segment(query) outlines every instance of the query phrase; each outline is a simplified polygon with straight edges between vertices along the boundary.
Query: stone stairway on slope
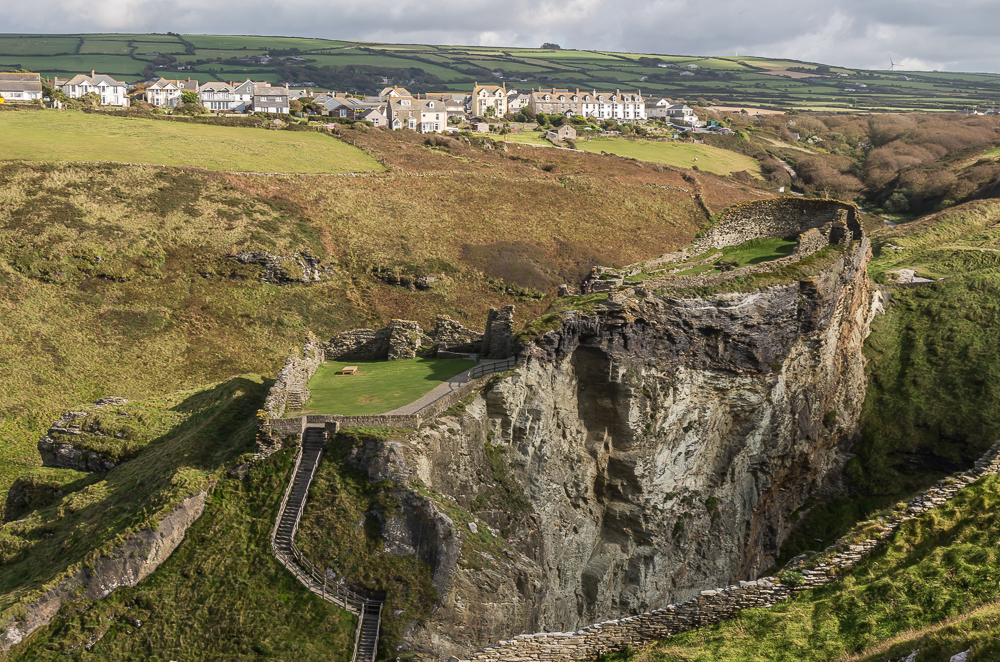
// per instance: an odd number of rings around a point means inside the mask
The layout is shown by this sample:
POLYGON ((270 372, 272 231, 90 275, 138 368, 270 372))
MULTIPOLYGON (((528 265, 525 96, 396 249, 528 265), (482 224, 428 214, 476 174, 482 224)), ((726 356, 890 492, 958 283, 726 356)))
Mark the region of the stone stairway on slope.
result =
POLYGON ((277 558, 301 583, 318 596, 358 616, 358 627, 355 637, 355 650, 353 662, 373 662, 376 653, 381 620, 382 601, 359 594, 339 584, 330 582, 325 573, 305 558, 293 542, 313 477, 318 467, 326 441, 324 427, 311 426, 306 428, 302 438, 302 445, 293 475, 271 536, 272 548, 277 558))

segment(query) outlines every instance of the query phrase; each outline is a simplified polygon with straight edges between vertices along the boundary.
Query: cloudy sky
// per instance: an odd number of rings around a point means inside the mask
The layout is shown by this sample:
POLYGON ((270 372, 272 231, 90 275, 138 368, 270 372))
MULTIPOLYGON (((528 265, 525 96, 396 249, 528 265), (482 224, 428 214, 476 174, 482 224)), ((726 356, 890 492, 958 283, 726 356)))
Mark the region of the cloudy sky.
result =
POLYGON ((548 40, 569 48, 668 54, 715 55, 752 55, 789 58, 862 68, 888 68, 889 58, 908 69, 1000 72, 1000 1, 970 0, 954 4, 931 0, 720 0, 709 2, 654 0, 632 4, 606 0, 398 0, 378 3, 332 0, 13 0, 6 2, 3 32, 175 32, 193 34, 255 34, 318 37, 361 41, 537 47, 548 40))

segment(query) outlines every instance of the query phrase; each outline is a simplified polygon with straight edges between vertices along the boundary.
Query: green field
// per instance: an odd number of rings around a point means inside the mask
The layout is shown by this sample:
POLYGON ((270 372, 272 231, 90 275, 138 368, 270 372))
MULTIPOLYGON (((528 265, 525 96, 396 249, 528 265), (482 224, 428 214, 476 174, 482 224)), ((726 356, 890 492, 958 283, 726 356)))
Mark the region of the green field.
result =
POLYGON ((578 149, 594 153, 605 152, 627 157, 684 168, 695 166, 702 170, 722 175, 745 170, 756 177, 762 177, 759 164, 754 158, 707 145, 610 138, 594 138, 587 140, 582 138, 575 141, 578 149))
POLYGON ((0 160, 60 161, 113 161, 173 166, 193 166, 216 170, 298 173, 338 173, 382 170, 381 166, 372 158, 355 148, 323 134, 312 132, 273 131, 121 117, 72 111, 0 112, 0 132, 5 136, 0 148, 0 160))
POLYGON ((274 36, 102 34, 30 35, 0 34, 0 68, 27 68, 50 76, 84 72, 92 68, 133 81, 157 74, 167 77, 191 76, 201 81, 245 73, 239 66, 224 61, 276 51, 279 58, 293 49, 310 62, 289 63, 275 60, 263 67, 265 80, 295 84, 311 81, 321 88, 374 93, 383 85, 377 73, 341 78, 345 65, 365 65, 380 69, 416 93, 470 88, 474 81, 496 81, 491 73, 499 68, 508 72, 508 87, 640 88, 649 96, 682 97, 689 102, 698 98, 732 104, 779 107, 844 110, 863 103, 866 109, 960 110, 968 106, 991 107, 1000 99, 1000 74, 969 74, 942 72, 860 71, 831 66, 832 73, 850 73, 850 79, 821 74, 813 78, 791 78, 767 73, 799 68, 814 71, 819 64, 790 60, 602 52, 570 49, 556 50, 357 42, 274 36), (151 64, 144 53, 154 50, 178 57, 164 69, 143 69, 151 64), (680 78, 678 69, 657 67, 656 63, 679 65, 698 64, 695 76, 680 78), (862 78, 869 87, 851 94, 842 90, 862 78), (421 70, 432 79, 411 82, 411 70, 421 70), (177 70, 171 67, 194 62, 193 69, 177 70), (135 60, 128 54, 135 47, 135 60))
POLYGON ((413 402, 431 390, 440 383, 474 366, 475 362, 470 360, 417 358, 413 360, 362 362, 331 362, 321 365, 308 385, 312 396, 305 406, 304 411, 321 414, 363 415, 384 413, 413 402), (356 375, 336 375, 346 365, 356 365, 360 369, 356 375))

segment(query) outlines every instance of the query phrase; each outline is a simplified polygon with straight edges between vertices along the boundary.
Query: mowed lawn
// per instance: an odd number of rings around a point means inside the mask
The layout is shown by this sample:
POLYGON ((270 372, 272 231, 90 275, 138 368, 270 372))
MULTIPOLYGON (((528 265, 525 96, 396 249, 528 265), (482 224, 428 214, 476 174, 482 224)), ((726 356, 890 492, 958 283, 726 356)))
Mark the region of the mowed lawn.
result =
POLYGON ((118 117, 73 111, 0 112, 0 159, 21 159, 35 161, 112 161, 171 166, 194 166, 214 170, 296 173, 337 173, 384 170, 379 163, 357 148, 321 133, 229 127, 170 121, 118 117))
POLYGON ((471 360, 418 358, 411 360, 380 361, 372 362, 328 362, 321 365, 308 385, 311 395, 303 411, 319 414, 366 415, 386 413, 416 400, 430 391, 440 383, 474 366, 475 362, 471 360), (347 365, 358 365, 358 372, 353 375, 336 375, 347 365))
POLYGON ((641 160, 685 168, 696 166, 701 170, 721 175, 728 175, 733 172, 746 171, 756 177, 763 177, 758 162, 753 158, 727 150, 706 145, 682 143, 658 142, 643 140, 630 140, 615 138, 593 138, 589 141, 583 136, 574 141, 578 149, 596 153, 605 152, 641 160))

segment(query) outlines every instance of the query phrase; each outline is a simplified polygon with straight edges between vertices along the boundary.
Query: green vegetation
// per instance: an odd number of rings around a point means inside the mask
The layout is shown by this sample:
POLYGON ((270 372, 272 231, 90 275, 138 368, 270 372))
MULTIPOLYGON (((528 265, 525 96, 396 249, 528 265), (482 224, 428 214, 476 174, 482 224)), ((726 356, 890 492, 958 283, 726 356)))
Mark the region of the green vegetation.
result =
POLYGON ((311 487, 305 511, 299 526, 296 543, 308 559, 319 567, 332 569, 336 578, 345 578, 349 583, 369 591, 385 592, 380 648, 385 656, 392 652, 410 623, 426 618, 440 598, 431 581, 431 571, 426 563, 413 557, 387 553, 381 533, 383 522, 400 511, 401 506, 389 480, 371 484, 366 473, 350 468, 342 459, 353 447, 368 443, 381 443, 386 435, 368 433, 365 429, 346 430, 349 434, 338 434, 328 445, 311 487))
MULTIPOLYGON (((0 615, 8 615, 20 603, 30 600, 68 575, 122 542, 131 533, 153 527, 184 498, 208 488, 209 482, 241 455, 254 449, 255 431, 253 416, 267 389, 258 378, 239 377, 217 385, 183 393, 141 407, 147 412, 158 407, 171 410, 176 419, 168 431, 153 425, 158 437, 148 442, 138 456, 116 467, 100 480, 86 474, 60 474, 57 479, 66 495, 0 527, 0 615)), ((173 417, 149 415, 155 421, 173 417)))
POLYGON ((947 470, 973 459, 995 441, 1000 423, 1000 355, 996 350, 996 338, 1000 330, 1000 272, 987 271, 908 290, 895 291, 887 314, 876 319, 866 348, 872 383, 864 405, 862 419, 863 439, 854 447, 858 457, 847 466, 851 478, 875 493, 890 493, 899 488, 900 468, 915 465, 947 470))
MULTIPOLYGON (((251 464, 244 480, 222 477, 210 495, 203 516, 188 530, 184 541, 154 574, 133 588, 120 588, 103 600, 78 602, 60 612, 51 624, 31 637, 11 655, 11 660, 54 660, 98 658, 111 661, 140 659, 153 661, 219 659, 234 660, 274 659, 348 662, 353 648, 356 618, 307 591, 272 555, 268 539, 294 460, 294 451, 283 451, 264 462, 251 464)), ((258 392, 253 399, 258 406, 262 399, 258 392)))
POLYGON ((584 151, 595 153, 605 152, 649 162, 660 163, 682 168, 695 168, 720 175, 727 175, 733 172, 745 171, 758 178, 763 178, 759 163, 755 159, 736 152, 703 144, 678 143, 659 141, 599 137, 588 140, 581 138, 576 141, 577 148, 584 151))
POLYGON ((491 80, 494 70, 518 81, 518 87, 559 87, 613 90, 640 89, 648 96, 662 95, 708 105, 715 100, 740 107, 814 108, 818 110, 889 109, 961 110, 970 106, 987 107, 1000 89, 1000 75, 941 72, 861 71, 798 61, 748 57, 701 57, 572 50, 371 43, 288 37, 136 34, 32 35, 0 35, 0 70, 22 67, 48 75, 79 73, 93 68, 134 82, 158 74, 170 78, 193 77, 199 80, 253 80, 313 82, 324 88, 374 93, 382 86, 381 75, 416 92, 469 90, 474 81, 491 80), (275 60, 263 66, 240 58, 269 53, 276 57, 293 55, 306 61, 275 60), (692 76, 681 77, 678 67, 697 64, 692 76), (844 88, 862 80, 867 87, 845 93, 844 88))
MULTIPOLYGON (((988 477, 961 492, 954 500, 917 519, 905 522, 885 547, 835 583, 798 594, 792 599, 771 608, 744 611, 731 621, 672 637, 641 653, 642 660, 670 662, 805 661, 840 660, 850 655, 880 650, 862 659, 897 659, 884 653, 890 643, 896 656, 905 655, 925 641, 930 645, 917 656, 918 661, 945 659, 974 645, 972 660, 994 659, 997 653, 997 607, 993 603, 1000 595, 1000 530, 995 525, 995 509, 1000 503, 1000 476, 988 477), (975 623, 992 628, 991 637, 974 630, 975 623), (927 628, 948 618, 945 627, 927 628), (897 636, 907 644, 892 641, 897 636), (969 613, 986 604, 982 611, 969 613)), ((610 655, 607 660, 636 659, 636 654, 610 655)))
POLYGON ((173 166, 189 166, 220 170, 301 173, 338 173, 382 170, 381 166, 372 158, 355 148, 317 132, 277 131, 164 121, 71 111, 0 112, 0 131, 5 136, 0 158, 36 161, 112 161, 173 166))
POLYGON ((460 359, 441 359, 418 358, 409 360, 361 362, 347 361, 321 364, 309 384, 311 396, 303 411, 322 414, 361 415, 385 413, 408 404, 420 398, 442 382, 474 366, 475 361, 460 359), (347 365, 358 365, 358 372, 353 375, 337 375, 347 365))

